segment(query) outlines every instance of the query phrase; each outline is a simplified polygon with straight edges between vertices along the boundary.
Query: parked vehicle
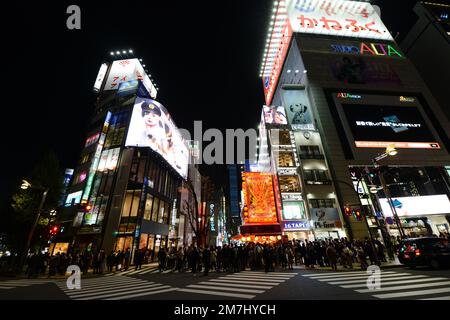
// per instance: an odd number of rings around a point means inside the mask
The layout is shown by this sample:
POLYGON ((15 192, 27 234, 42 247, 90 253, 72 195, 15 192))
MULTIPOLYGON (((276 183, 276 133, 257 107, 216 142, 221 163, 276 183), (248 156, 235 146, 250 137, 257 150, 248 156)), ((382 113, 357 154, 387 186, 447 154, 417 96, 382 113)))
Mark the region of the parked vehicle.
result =
POLYGON ((445 266, 450 266, 450 245, 449 240, 445 238, 429 237, 425 237, 421 238, 413 238, 404 240, 401 242, 398 256, 400 262, 414 269, 417 266, 430 266, 435 269, 445 266))

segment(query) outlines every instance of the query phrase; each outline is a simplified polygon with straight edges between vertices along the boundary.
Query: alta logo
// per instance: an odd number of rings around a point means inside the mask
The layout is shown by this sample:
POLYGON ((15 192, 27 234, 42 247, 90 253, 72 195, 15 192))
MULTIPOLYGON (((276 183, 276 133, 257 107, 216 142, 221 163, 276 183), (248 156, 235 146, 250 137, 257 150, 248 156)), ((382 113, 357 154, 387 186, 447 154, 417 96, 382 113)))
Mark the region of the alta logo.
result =
POLYGON ((268 76, 266 76, 264 80, 264 85, 266 89, 269 88, 270 81, 270 77, 268 76))
POLYGON ((395 48, 388 44, 374 43, 369 43, 367 44, 363 42, 359 46, 353 45, 347 45, 335 44, 331 45, 333 52, 338 53, 343 53, 364 55, 383 56, 394 56, 403 57, 395 48))
POLYGON ((337 96, 338 98, 351 99, 361 99, 361 95, 355 95, 348 93, 338 93, 337 96))

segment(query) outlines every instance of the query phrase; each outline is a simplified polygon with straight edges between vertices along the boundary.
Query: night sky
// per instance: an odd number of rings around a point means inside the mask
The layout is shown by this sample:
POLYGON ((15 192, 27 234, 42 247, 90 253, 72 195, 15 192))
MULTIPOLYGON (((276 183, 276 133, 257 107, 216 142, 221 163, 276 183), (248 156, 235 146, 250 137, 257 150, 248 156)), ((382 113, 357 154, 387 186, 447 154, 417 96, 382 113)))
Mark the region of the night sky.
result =
MULTIPOLYGON (((272 0, 175 1, 150 1, 88 1, 37 1, 22 5, 20 1, 2 5, 2 15, 13 19, 2 18, 2 50, 6 58, 3 62, 3 97, 1 134, 6 145, 2 153, 3 169, 0 176, 0 192, 9 191, 21 177, 25 177, 46 149, 53 149, 60 158, 62 167, 74 168, 84 143, 88 122, 95 98, 92 89, 101 61, 109 59, 109 51, 133 49, 137 57, 142 59, 159 88, 158 99, 169 111, 179 127, 191 129, 195 120, 203 120, 203 128, 256 128, 264 101, 262 83, 258 77, 261 58, 272 7, 272 0), (81 30, 67 30, 66 25, 66 7, 76 3, 82 8, 81 30)), ((382 19, 394 35, 399 32, 398 43, 413 24, 416 18, 412 8, 416 1, 373 1, 382 8, 382 19)), ((216 166, 205 171, 216 175, 219 183, 225 181, 222 169, 216 166)))

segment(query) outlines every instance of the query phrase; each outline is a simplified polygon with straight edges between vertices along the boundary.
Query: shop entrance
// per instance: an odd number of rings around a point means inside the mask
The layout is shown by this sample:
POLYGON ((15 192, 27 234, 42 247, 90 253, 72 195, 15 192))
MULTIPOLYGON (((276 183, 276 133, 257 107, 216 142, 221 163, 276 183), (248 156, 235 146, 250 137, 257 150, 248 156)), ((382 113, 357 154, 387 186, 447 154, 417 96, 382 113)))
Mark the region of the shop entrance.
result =
POLYGON ((339 239, 339 233, 336 231, 328 231, 329 238, 335 239, 339 239))

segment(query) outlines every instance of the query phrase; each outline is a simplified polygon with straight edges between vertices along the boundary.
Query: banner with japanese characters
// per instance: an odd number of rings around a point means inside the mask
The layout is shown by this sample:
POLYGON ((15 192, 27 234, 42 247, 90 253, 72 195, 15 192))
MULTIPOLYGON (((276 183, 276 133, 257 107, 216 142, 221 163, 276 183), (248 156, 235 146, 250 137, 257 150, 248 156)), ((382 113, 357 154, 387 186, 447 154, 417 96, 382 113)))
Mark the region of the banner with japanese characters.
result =
POLYGON ((370 3, 364 2, 336 0, 287 0, 287 9, 290 22, 293 32, 308 33, 336 36, 364 38, 389 40, 393 41, 393 38, 370 3))

